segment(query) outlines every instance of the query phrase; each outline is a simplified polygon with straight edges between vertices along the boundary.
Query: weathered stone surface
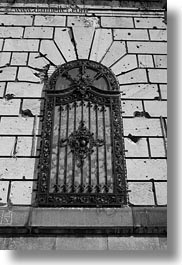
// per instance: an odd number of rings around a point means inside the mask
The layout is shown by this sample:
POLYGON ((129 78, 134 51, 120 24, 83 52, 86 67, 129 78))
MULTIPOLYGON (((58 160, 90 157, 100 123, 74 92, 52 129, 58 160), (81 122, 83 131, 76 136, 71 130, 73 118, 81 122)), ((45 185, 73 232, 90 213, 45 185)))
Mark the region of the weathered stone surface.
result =
POLYGON ((0 50, 2 50, 3 43, 3 39, 0 39, 0 50))
POLYGON ((0 137, 0 156, 12 156, 14 148, 15 140, 15 138, 13 137, 0 137))
MULTIPOLYGON (((33 179, 34 177, 34 170, 36 166, 34 158, 0 158, 0 179, 33 179)), ((8 141, 10 139, 12 139, 8 137, 8 141)), ((13 143, 15 142, 12 142, 12 146, 13 148, 13 143)))
POLYGON ((9 52, 1 52, 0 55, 0 67, 7 66, 5 65, 10 63, 10 59, 11 53, 9 52))
POLYGON ((165 30, 158 30, 154 29, 156 30, 149 30, 149 34, 152 41, 167 41, 167 31, 165 30))
POLYGON ((93 27, 72 27, 75 43, 76 48, 79 60, 80 59, 88 59, 92 42, 93 37, 95 30, 95 28, 93 27))
POLYGON ((20 99, 11 99, 13 100, 0 99, 0 115, 19 115, 20 105, 20 99))
POLYGON ((162 136, 161 124, 159 119, 148 119, 144 117, 139 117, 135 118, 125 118, 123 119, 124 135, 127 136, 130 134, 136 136, 162 136))
POLYGON ((162 99, 167 99, 167 85, 164 85, 160 84, 159 87, 160 85, 160 90, 162 99))
POLYGON ((149 113, 151 117, 161 117, 159 116, 167 117, 167 102, 165 101, 146 101, 144 102, 145 108, 145 110, 149 113))
MULTIPOLYGON (((23 34, 23 27, 0 27, 0 37, 3 38, 22 38, 23 34)), ((2 18, 2 15, 1 16, 2 18)))
POLYGON ((49 64, 49 62, 46 58, 42 57, 39 53, 29 53, 28 66, 41 69, 43 70, 43 66, 44 67, 49 64))
POLYGON ((111 67, 112 70, 115 74, 116 75, 122 74, 133 69, 137 68, 137 62, 136 55, 132 55, 128 54, 126 55, 122 58, 115 64, 111 67))
POLYGON ((72 34, 70 29, 66 28, 56 28, 55 31, 55 35, 54 39, 59 48, 62 53, 64 57, 67 61, 76 60, 76 55, 73 43, 73 40, 71 40, 71 34, 72 34))
POLYGON ((133 71, 123 74, 119 76, 118 77, 119 82, 121 85, 124 84, 142 83, 147 83, 147 79, 146 70, 144 69, 134 69, 133 71))
POLYGON ((23 110, 28 109, 30 109, 33 115, 40 115, 41 113, 41 100, 39 99, 24 99, 23 102, 22 108, 23 110))
POLYGON ((114 29, 114 40, 148 40, 149 38, 148 33, 146 29, 142 30, 136 29, 114 29))
MULTIPOLYGON (((125 42, 121 41, 116 41, 114 42, 113 42, 111 46, 107 52, 101 63, 109 67, 110 66, 114 63, 120 58, 126 54, 126 47, 125 42)), ((121 72, 118 68, 118 72, 120 73, 121 72)), ((123 63, 122 66, 120 67, 123 67, 123 63)))
POLYGON ((167 68, 167 55, 154 55, 154 60, 156 69, 157 68, 167 68))
POLYGON ((167 182, 156 182, 155 185, 156 194, 157 200, 157 204, 160 205, 167 205, 167 182))
POLYGON ((32 25, 33 17, 34 16, 28 15, 15 14, 9 15, 11 14, 5 15, 7 14, 1 14, 1 25, 14 26, 30 26, 32 25))
POLYGON ((130 17, 101 17, 101 25, 102 27, 113 28, 132 28, 134 27, 132 18, 130 17))
POLYGON ((48 59, 49 59, 56 65, 61 65, 61 64, 65 63, 65 62, 62 56, 58 50, 55 44, 52 40, 42 40, 41 43, 40 50, 42 54, 46 54, 48 59))
POLYGON ((134 18, 135 26, 137 28, 156 28, 154 29, 166 28, 166 23, 165 25, 164 20, 161 16, 161 18, 146 18, 148 17, 144 18, 140 17, 141 18, 134 18))
POLYGON ((11 61, 11 65, 23 66, 26 65, 27 61, 28 53, 23 52, 19 53, 21 52, 13 52, 12 55, 11 61))
POLYGON ((166 156, 164 146, 164 140, 160 138, 150 138, 149 140, 150 144, 151 156, 154 157, 164 157, 166 156))
POLYGON ((163 237, 165 238, 160 237, 159 240, 160 249, 163 250, 167 250, 167 238, 163 237))
POLYGON ((31 156, 31 152, 32 148, 33 138, 31 137, 18 137, 17 141, 16 152, 16 156, 31 156))
POLYGON ((132 191, 130 192, 129 193, 129 202, 134 205, 154 205, 154 197, 152 189, 152 183, 148 182, 129 182, 128 185, 128 189, 132 191))
POLYGON ((155 97, 159 97, 158 88, 156 84, 136 84, 132 85, 124 85, 120 87, 120 89, 122 92, 122 94, 121 94, 123 98, 140 99, 154 99, 155 97))
POLYGON ((152 55, 138 55, 138 57, 139 67, 142 68, 154 67, 152 55))
POLYGON ((53 28, 51 27, 25 27, 24 38, 28 38, 43 39, 51 39, 53 36, 53 28))
POLYGON ((6 238, 1 237, 0 240, 0 250, 7 250, 7 246, 8 242, 7 244, 8 239, 6 238))
POLYGON ((43 15, 45 16, 39 15, 35 16, 35 18, 34 25, 37 26, 65 26, 66 18, 65 16, 48 15, 43 15))
POLYGON ((6 83, 4 82, 0 82, 0 97, 3 97, 6 83))
POLYGON ((24 52, 29 51, 38 51, 39 40, 35 40, 19 39, 7 39, 5 40, 4 49, 2 50, 7 51, 26 51, 24 52))
POLYGON ((167 83, 167 70, 163 69, 148 69, 149 77, 150 82, 153 83, 167 83))
POLYGON ((31 205, 32 199, 32 192, 33 182, 31 181, 22 182, 20 181, 12 181, 11 185, 10 196, 10 200, 12 204, 18 205, 31 205))
POLYGON ((4 67, 6 68, 1 68, 0 79, 0 81, 14 81, 16 77, 17 69, 17 67, 4 67))
POLYGON ((143 111, 142 101, 138 100, 134 101, 130 100, 122 100, 121 102, 122 108, 122 112, 123 112, 122 116, 124 117, 125 116, 132 116, 133 118, 135 111, 143 111))
POLYGON ((99 22, 99 18, 95 17, 88 17, 82 16, 84 17, 78 16, 69 16, 68 19, 67 26, 70 27, 84 27, 88 28, 91 27, 96 28, 100 27, 99 22))
POLYGON ((126 159, 127 171, 127 179, 130 180, 136 180, 134 179, 141 180, 149 179, 160 180, 166 180, 167 178, 167 161, 164 159, 126 159))
POLYGON ((32 135, 34 120, 34 118, 28 117, 29 118, 15 117, 3 117, 1 118, 0 127, 0 135, 4 134, 11 135, 32 135))
POLYGON ((39 72, 35 70, 28 67, 19 67, 18 75, 18 79, 19 81, 23 81, 36 82, 34 83, 40 82, 40 78, 37 76, 39 73, 39 72))
POLYGON ((167 54, 167 44, 162 42, 142 42, 128 41, 127 43, 128 49, 128 53, 141 54, 167 54))
POLYGON ((41 97, 42 95, 43 84, 34 84, 26 82, 8 82, 6 93, 9 94, 14 94, 15 97, 41 97))
POLYGON ((147 142, 145 138, 141 138, 137 143, 132 142, 130 139, 126 138, 125 139, 125 143, 126 157, 148 157, 149 153, 148 155, 148 149, 147 142))
MULTIPOLYGON (((0 181, 0 206, 7 203, 7 198, 9 185, 9 181, 0 181)), ((0 139, 1 141, 1 137, 0 139)), ((1 217, 0 220, 1 221, 1 217)), ((1 222, 0 223, 1 225, 1 222)))
POLYGON ((107 51, 110 46, 112 42, 112 34, 111 29, 97 29, 95 33, 94 41, 93 44, 90 57, 90 60, 93 60, 99 62, 103 57, 107 51))
POLYGON ((18 238, 11 238, 8 240, 8 244, 7 249, 10 250, 51 250, 55 249, 55 244, 56 238, 52 237, 20 237, 18 238))

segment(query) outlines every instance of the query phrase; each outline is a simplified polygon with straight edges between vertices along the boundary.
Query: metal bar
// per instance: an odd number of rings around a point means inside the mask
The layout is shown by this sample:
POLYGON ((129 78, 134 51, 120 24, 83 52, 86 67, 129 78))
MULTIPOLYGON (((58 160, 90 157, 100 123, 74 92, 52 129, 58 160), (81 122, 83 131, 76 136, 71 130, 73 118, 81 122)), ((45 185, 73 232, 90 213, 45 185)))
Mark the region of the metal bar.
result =
MULTIPOLYGON (((75 156, 73 152, 72 157, 72 189, 74 192, 74 188, 75 176, 75 156)), ((76 131, 76 116, 77 104, 78 103, 74 102, 74 131, 76 131)))
MULTIPOLYGON (((97 181, 97 185, 99 185, 99 155, 98 146, 96 146, 96 152, 97 166, 97 177, 96 175, 97 181)), ((98 139, 98 105, 95 105, 95 109, 96 121, 96 139, 98 139)))
MULTIPOLYGON (((88 120, 89 124, 89 131, 91 131, 91 102, 88 102, 88 118, 89 122, 88 120)), ((89 154, 88 158, 89 162, 88 160, 89 164, 89 184, 91 187, 91 154, 89 154)))
POLYGON ((107 158, 106 143, 106 138, 105 123, 105 106, 103 106, 103 132, 104 146, 104 160, 105 174, 105 183, 106 187, 108 183, 107 180, 107 158))
MULTIPOLYGON (((65 158, 64 165, 65 163, 64 176, 64 185, 66 185, 67 170, 67 157, 68 147, 66 144, 65 151, 65 158)), ((69 104, 67 104, 66 108, 67 106, 67 117, 66 132, 66 140, 68 138, 69 124, 69 104)))
POLYGON ((56 178, 56 186, 58 185, 59 181, 58 182, 59 172, 59 163, 60 149, 60 141, 61 127, 61 120, 62 108, 60 105, 60 111, 59 122, 58 137, 58 142, 57 157, 57 163, 56 178))
POLYGON ((111 155, 112 159, 112 169, 113 177, 112 175, 113 181, 113 192, 116 193, 116 181, 115 177, 116 179, 115 170, 115 149, 114 134, 113 118, 113 112, 112 101, 112 97, 110 97, 110 109, 109 107, 110 113, 110 123, 111 127, 110 125, 111 131, 111 140, 112 154, 111 152, 112 156, 111 155))

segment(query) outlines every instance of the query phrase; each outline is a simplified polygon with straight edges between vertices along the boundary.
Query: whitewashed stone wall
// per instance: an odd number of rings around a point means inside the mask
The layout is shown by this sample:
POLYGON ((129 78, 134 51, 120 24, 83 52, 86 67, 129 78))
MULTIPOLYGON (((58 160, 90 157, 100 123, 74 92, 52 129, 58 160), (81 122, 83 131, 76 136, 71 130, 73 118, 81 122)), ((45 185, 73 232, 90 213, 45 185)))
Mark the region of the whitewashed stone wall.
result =
POLYGON ((121 11, 116 12, 92 11, 91 15, 58 14, 0 13, 0 20, 0 206, 15 205, 32 205, 36 194, 37 172, 37 161, 39 157, 39 146, 41 130, 42 110, 44 99, 44 86, 43 79, 47 69, 49 75, 55 70, 55 66, 75 59, 90 59, 101 63, 111 69, 117 77, 120 85, 123 115, 124 135, 126 154, 127 174, 129 194, 129 201, 131 205, 141 205, 162 206, 167 204, 166 183, 167 179, 166 164, 166 140, 167 134, 166 130, 167 118, 167 75, 166 71, 167 65, 167 35, 163 12, 121 11))

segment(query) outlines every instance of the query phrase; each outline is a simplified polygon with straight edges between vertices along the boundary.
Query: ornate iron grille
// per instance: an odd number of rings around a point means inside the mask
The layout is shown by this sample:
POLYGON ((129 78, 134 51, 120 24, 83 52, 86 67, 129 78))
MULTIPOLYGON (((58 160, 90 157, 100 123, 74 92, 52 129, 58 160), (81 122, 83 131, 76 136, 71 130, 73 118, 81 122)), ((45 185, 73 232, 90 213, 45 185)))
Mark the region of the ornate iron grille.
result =
POLYGON ((106 207, 120 206, 126 204, 126 191, 124 149, 122 134, 122 127, 120 97, 117 81, 111 71, 104 66, 95 62, 84 60, 77 60, 61 66, 55 71, 50 79, 46 93, 44 120, 42 139, 38 189, 38 205, 43 206, 68 207, 106 207))

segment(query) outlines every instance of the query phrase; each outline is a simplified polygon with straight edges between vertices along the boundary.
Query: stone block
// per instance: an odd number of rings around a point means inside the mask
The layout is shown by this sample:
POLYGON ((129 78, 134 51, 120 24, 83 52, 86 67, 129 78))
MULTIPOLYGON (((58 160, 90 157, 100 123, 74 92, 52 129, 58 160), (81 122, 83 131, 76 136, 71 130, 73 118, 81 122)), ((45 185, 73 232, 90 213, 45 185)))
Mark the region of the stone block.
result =
POLYGON ((16 14, 9 15, 11 14, 5 15, 7 14, 1 14, 1 25, 8 26, 30 26, 32 25, 33 17, 34 16, 28 15, 23 15, 19 14, 15 15, 16 14))
POLYGON ((17 141, 16 150, 16 156, 31 156, 31 152, 32 148, 33 138, 31 137, 18 137, 17 141))
POLYGON ((160 249, 163 250, 167 250, 167 238, 165 237, 160 237, 159 240, 160 249))
POLYGON ((6 66, 6 65, 10 63, 10 61, 11 53, 9 52, 1 52, 0 55, 0 67, 6 66))
POLYGON ((50 63, 47 59, 39 55, 41 54, 37 53, 29 53, 28 66, 41 69, 50 63))
MULTIPOLYGON (((2 230, 2 226, 11 226, 12 224, 12 211, 7 208, 9 207, 5 208, 6 206, 5 204, 7 203, 4 203, 5 207, 1 208, 0 209, 0 227, 2 230)), ((7 197, 6 202, 8 202, 8 198, 7 197)), ((8 191, 9 187, 7 190, 7 195, 8 193, 8 191)), ((9 195, 5 196, 8 197, 8 196, 9 195)), ((2 204, 3 206, 3 203, 2 204)))
POLYGON ((0 239, 0 250, 7 250, 7 243, 8 239, 5 237, 3 238, 2 236, 0 239))
POLYGON ((56 240, 56 250, 107 250, 107 238, 105 237, 57 237, 56 240))
POLYGON ((143 41, 138 42, 132 41, 133 42, 129 41, 127 42, 128 52, 128 53, 141 54, 167 54, 167 43, 159 42, 141 42, 143 41))
MULTIPOLYGON (((7 199, 9 186, 9 181, 0 181, 0 206, 5 206, 3 205, 7 203, 7 199)), ((0 224, 1 226, 1 221, 2 221, 0 216, 0 224)))
POLYGON ((23 52, 19 53, 21 52, 13 52, 12 55, 11 61, 11 65, 23 66, 27 64, 27 61, 28 53, 23 52))
POLYGON ((163 69, 148 69, 149 79, 151 83, 167 83, 167 70, 163 69))
POLYGON ((24 99, 23 101, 22 110, 29 109, 31 110, 29 111, 31 111, 33 115, 40 115, 41 113, 41 99, 24 99))
POLYGON ((155 188, 157 200, 157 204, 160 205, 167 205, 167 182, 155 182, 155 188))
POLYGON ((11 184, 10 196, 10 200, 13 205, 31 205, 32 201, 32 194, 33 182, 31 181, 12 181, 11 184))
POLYGON ((114 29, 114 40, 149 40, 149 37, 148 33, 146 29, 142 30, 136 29, 114 29))
POLYGON ((35 158, 0 158, 0 179, 33 179, 34 177, 34 171, 36 166, 35 162, 35 158))
POLYGON ((20 99, 11 99, 13 100, 0 99, 0 115, 19 115, 20 105, 20 99))
POLYGON ((138 59, 139 67, 142 68, 147 68, 154 67, 152 55, 145 55, 141 54, 143 55, 138 55, 138 59))
POLYGON ((111 67, 111 68, 115 75, 123 74, 124 73, 137 68, 137 60, 136 55, 126 54, 128 55, 126 55, 122 58, 115 64, 111 67))
POLYGON ((134 27, 133 23, 133 19, 130 17, 101 17, 101 26, 104 28, 132 28, 134 27))
POLYGON ((134 205, 154 205, 154 195, 152 189, 152 183, 150 182, 128 182, 128 189, 130 190, 129 195, 129 202, 134 205))
POLYGON ((34 83, 34 84, 26 82, 8 82, 6 92, 8 94, 14 94, 15 97, 26 97, 31 98, 38 97, 42 97, 43 84, 38 84, 34 83))
POLYGON ((139 250, 147 250, 149 251, 154 250, 158 250, 160 249, 158 237, 108 237, 108 250, 126 251, 139 250))
POLYGON ((0 38, 22 38, 23 34, 23 27, 0 27, 0 38))
POLYGON ((4 95, 5 87, 6 83, 4 82, 0 82, 0 97, 3 97, 4 95))
POLYGON ((97 17, 88 17, 82 16, 84 17, 78 16, 68 16, 68 20, 67 25, 69 27, 84 27, 88 28, 91 27, 95 28, 99 28, 100 26, 99 18, 97 17))
POLYGON ((60 27, 61 26, 65 26, 66 18, 65 16, 61 16, 49 15, 39 15, 35 16, 35 18, 34 25, 37 26, 45 26, 43 27, 50 26, 56 26, 60 27))
POLYGON ((6 68, 1 68, 0 72, 1 70, 0 77, 0 81, 14 81, 16 79, 17 67, 4 67, 6 68))
POLYGON ((120 89, 122 92, 122 94, 121 94, 123 98, 140 99, 153 99, 157 97, 159 97, 158 88, 156 84, 136 84, 132 85, 124 85, 120 87, 120 89))
POLYGON ((20 117, 3 117, 1 118, 0 127, 0 135, 5 135, 3 134, 10 135, 32 135, 33 130, 34 118, 30 117, 26 118, 20 117))
POLYGON ((147 79, 146 70, 144 69, 135 69, 127 73, 121 74, 123 75, 118 76, 118 78, 120 85, 138 83, 148 83, 147 79))
POLYGON ((160 91, 162 99, 167 99, 167 85, 160 84, 159 87, 160 87, 160 91))
POLYGON ((34 51, 38 51, 39 41, 40 40, 36 40, 20 39, 7 39, 5 40, 4 49, 2 50, 7 51, 17 51, 15 52, 21 51, 19 52, 23 51, 27 52, 34 51))
POLYGON ((167 41, 167 30, 149 30, 150 39, 153 41, 167 41))
POLYGON ((0 52, 2 49, 3 43, 3 39, 0 39, 0 52))
POLYGON ((35 70, 28 67, 19 67, 18 76, 18 80, 21 81, 25 81, 34 82, 36 83, 41 82, 39 75, 38 77, 39 73, 39 72, 35 70))
POLYGON ((130 180, 147 180, 151 179, 158 180, 167 180, 167 161, 164 159, 126 159, 127 173, 127 179, 130 180))
POLYGON ((157 68, 167 68, 167 55, 154 55, 154 60, 156 69, 157 68))
POLYGON ((148 147, 147 142, 145 138, 141 138, 137 143, 132 142, 130 139, 126 138, 125 139, 125 143, 126 157, 134 157, 132 158, 139 157, 147 157, 149 156, 148 151, 148 147))
POLYGON ((13 137, 0 137, 0 156, 12 156, 14 148, 15 140, 15 138, 13 137))
POLYGON ((150 145, 151 155, 153 157, 166 157, 166 155, 164 147, 164 140, 161 138, 150 138, 149 141, 150 145))
POLYGON ((145 101, 144 103, 145 107, 145 111, 147 111, 150 115, 152 117, 158 117, 162 116, 163 117, 167 117, 167 102, 165 101, 145 101))
POLYGON ((144 117, 138 117, 134 118, 125 118, 123 119, 124 135, 127 136, 130 134, 136 136, 162 136, 161 124, 159 119, 148 119, 144 117))
POLYGON ((11 237, 13 238, 9 238, 8 243, 7 249, 10 250, 55 250, 55 244, 56 238, 52 237, 15 237, 11 237))
MULTIPOLYGON (((124 41, 114 41, 104 57, 102 61, 102 64, 106 65, 108 67, 112 65, 114 63, 120 58, 124 56, 126 53, 126 45, 124 41)), ((119 68, 117 72, 121 72, 119 68)), ((120 66, 123 67, 123 64, 120 66)))
POLYGON ((140 17, 141 18, 134 18, 134 23, 136 28, 143 28, 158 29, 162 29, 166 28, 166 23, 165 25, 164 20, 161 16, 161 18, 155 18, 149 17, 144 18, 140 17))
POLYGON ((123 117, 127 116, 131 116, 134 117, 134 113, 137 111, 141 111, 139 112, 143 111, 142 101, 138 100, 134 101, 130 100, 123 100, 121 101, 122 111, 122 115, 123 117))
POLYGON ((25 38, 42 39, 52 39, 53 35, 53 27, 25 27, 24 39, 25 38))

